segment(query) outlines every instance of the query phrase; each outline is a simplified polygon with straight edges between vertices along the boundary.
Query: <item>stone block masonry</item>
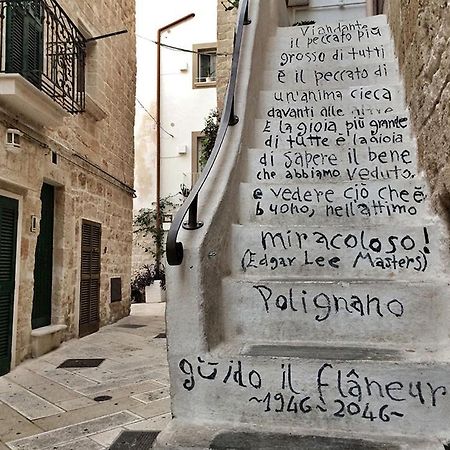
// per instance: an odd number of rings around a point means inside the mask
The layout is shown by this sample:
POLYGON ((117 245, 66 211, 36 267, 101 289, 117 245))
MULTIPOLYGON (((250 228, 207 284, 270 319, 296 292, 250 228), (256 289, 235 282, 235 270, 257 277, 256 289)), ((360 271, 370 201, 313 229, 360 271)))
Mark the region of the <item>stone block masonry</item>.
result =
POLYGON ((234 37, 234 32, 237 14, 237 9, 226 11, 222 3, 226 3, 221 0, 217 0, 217 52, 219 55, 217 61, 217 101, 219 112, 223 109, 226 90, 230 74, 232 58, 234 37))
POLYGON ((51 297, 51 325, 67 325, 63 340, 78 337, 80 312, 81 230, 83 219, 101 224, 101 246, 97 249, 100 257, 100 299, 99 306, 100 326, 114 322, 130 313, 130 290, 129 285, 131 269, 134 150, 133 136, 136 63, 135 58, 135 4, 134 0, 93 2, 85 0, 61 0, 60 5, 87 38, 125 29, 128 33, 87 44, 86 74, 87 78, 87 111, 65 117, 61 125, 52 129, 39 127, 3 109, 0 116, 0 141, 5 142, 7 128, 17 128, 24 132, 20 151, 13 153, 0 144, 0 196, 14 196, 19 199, 20 207, 18 240, 20 249, 16 285, 17 298, 14 307, 14 334, 12 338, 13 361, 16 365, 31 355, 31 318, 33 306, 35 256, 41 210, 40 194, 43 182, 55 186, 53 258, 53 283, 51 297), (122 286, 121 301, 111 303, 111 278, 121 278, 122 286), (30 227, 33 216, 37 219, 37 229, 32 231, 30 227))
POLYGON ((433 195, 433 205, 444 217, 448 217, 448 212, 450 205, 450 163, 449 159, 450 123, 450 59, 450 3, 446 0, 416 0, 408 2, 394 1, 384 2, 393 36, 406 90, 406 100, 409 105, 417 139, 420 166, 425 170, 433 195))

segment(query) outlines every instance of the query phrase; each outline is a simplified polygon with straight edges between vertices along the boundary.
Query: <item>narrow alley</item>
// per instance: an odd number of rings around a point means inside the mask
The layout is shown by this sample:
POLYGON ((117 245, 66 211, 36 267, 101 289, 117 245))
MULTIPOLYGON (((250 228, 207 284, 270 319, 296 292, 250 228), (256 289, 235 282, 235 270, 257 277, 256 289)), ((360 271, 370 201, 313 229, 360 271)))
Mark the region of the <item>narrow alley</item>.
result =
POLYGON ((130 316, 113 325, 102 328, 98 333, 63 344, 60 348, 37 359, 27 361, 0 380, 0 450, 12 449, 17 450, 101 450, 109 447, 123 430, 160 431, 170 418, 170 411, 164 318, 164 304, 134 304, 130 316), (78 364, 86 367, 59 367, 63 365, 74 366, 78 364))

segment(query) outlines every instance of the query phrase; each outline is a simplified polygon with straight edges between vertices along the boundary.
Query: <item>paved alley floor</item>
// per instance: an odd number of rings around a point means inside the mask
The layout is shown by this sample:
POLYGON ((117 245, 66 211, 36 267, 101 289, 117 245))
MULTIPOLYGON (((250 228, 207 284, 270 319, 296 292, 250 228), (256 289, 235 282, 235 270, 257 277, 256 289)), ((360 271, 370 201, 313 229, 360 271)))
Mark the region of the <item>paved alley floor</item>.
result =
POLYGON ((0 450, 41 450, 45 449, 60 450, 94 450, 107 449, 123 430, 160 430, 170 419, 170 409, 166 352, 166 339, 155 336, 165 332, 164 317, 164 304, 132 304, 132 315, 115 324, 102 328, 99 332, 81 339, 69 341, 56 350, 37 359, 26 361, 7 375, 0 378, 0 450), (65 360, 82 358, 93 359, 105 359, 97 368, 58 368, 65 360))

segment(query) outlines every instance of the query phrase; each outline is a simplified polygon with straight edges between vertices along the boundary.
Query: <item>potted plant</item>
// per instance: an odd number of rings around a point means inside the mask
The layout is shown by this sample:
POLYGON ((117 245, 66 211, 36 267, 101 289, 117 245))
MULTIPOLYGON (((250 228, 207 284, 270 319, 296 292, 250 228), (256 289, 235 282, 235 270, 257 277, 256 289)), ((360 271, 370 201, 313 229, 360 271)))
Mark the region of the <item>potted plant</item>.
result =
MULTIPOLYGON (((134 228, 134 232, 137 237, 136 242, 151 258, 155 262, 141 267, 131 282, 132 291, 136 292, 135 297, 139 299, 139 295, 146 296, 146 301, 149 301, 149 297, 157 300, 154 301, 165 301, 166 282, 165 271, 163 260, 165 252, 165 233, 161 219, 158 224, 156 208, 145 208, 140 210, 133 220, 134 228), (148 289, 145 287, 156 287, 157 292, 152 293, 152 289, 148 289)), ((160 199, 160 216, 170 215, 178 207, 171 199, 176 196, 170 196, 160 199)))
POLYGON ((210 83, 214 81, 215 81, 215 72, 210 70, 209 67, 206 71, 205 76, 205 81, 206 83, 210 83))
POLYGON ((144 265, 135 273, 132 279, 131 284, 131 295, 132 303, 145 303, 147 299, 145 293, 146 287, 151 285, 155 282, 156 276, 156 271, 154 265, 144 265))
POLYGON ((147 283, 145 289, 145 299, 146 303, 158 303, 166 301, 166 283, 165 268, 163 264, 157 266, 153 264, 148 267, 150 273, 150 277, 146 279, 147 283))

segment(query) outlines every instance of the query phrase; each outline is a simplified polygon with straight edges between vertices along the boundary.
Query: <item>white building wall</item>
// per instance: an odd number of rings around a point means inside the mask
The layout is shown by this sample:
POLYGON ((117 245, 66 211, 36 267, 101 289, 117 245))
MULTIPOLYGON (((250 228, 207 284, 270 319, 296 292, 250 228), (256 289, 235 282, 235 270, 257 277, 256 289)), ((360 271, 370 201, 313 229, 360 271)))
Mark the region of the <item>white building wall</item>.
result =
MULTIPOLYGON (((161 135, 161 197, 178 193, 183 183, 190 187, 192 156, 192 132, 204 129, 204 119, 216 105, 216 88, 193 89, 192 84, 193 54, 168 49, 163 47, 161 51, 161 135), (180 148, 186 148, 186 154, 179 154, 180 148)), ((193 44, 216 43, 217 3, 211 0, 171 0, 156 8, 153 2, 146 0, 137 0, 137 41, 138 63, 137 98, 152 116, 156 118, 156 45, 148 40, 156 40, 158 29, 193 12, 195 17, 163 33, 161 43, 192 50, 193 44)), ((135 202, 135 210, 150 206, 156 199, 156 123, 141 106, 137 105, 136 136, 136 162, 135 175, 137 195, 135 202)))
POLYGON ((330 23, 338 16, 342 21, 365 18, 369 12, 370 14, 369 4, 371 6, 373 2, 372 0, 309 0, 308 5, 304 6, 296 7, 291 8, 291 19, 292 23, 310 20, 314 20, 317 24, 324 23, 330 23))

